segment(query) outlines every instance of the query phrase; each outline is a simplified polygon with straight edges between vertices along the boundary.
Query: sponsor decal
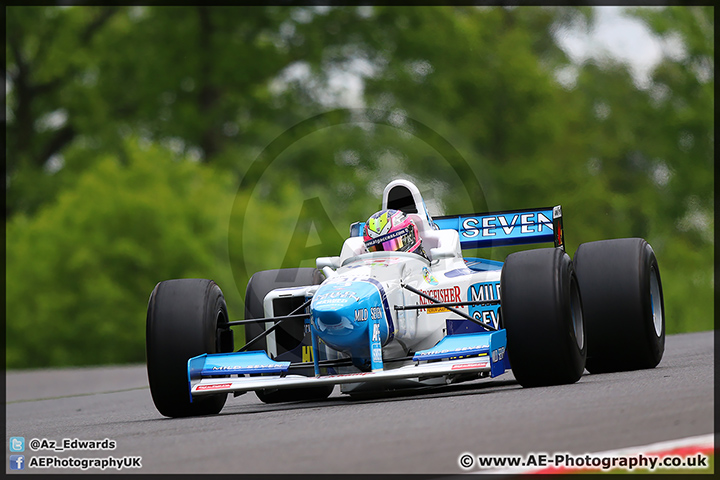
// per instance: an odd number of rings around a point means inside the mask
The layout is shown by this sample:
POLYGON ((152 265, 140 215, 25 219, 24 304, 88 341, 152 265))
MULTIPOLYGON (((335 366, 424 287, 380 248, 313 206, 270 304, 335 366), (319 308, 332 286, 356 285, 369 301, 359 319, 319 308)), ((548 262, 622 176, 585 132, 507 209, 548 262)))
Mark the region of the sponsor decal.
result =
POLYGON ((562 226, 560 225, 558 225, 557 240, 557 244, 559 245, 563 245, 563 235, 562 226))
POLYGON ((500 348, 493 350, 491 354, 492 359, 493 363, 495 363, 503 359, 505 351, 505 347, 500 347, 500 348))
POLYGON ((501 232, 506 236, 512 235, 519 228, 519 234, 529 234, 542 233, 544 229, 553 230, 552 221, 542 213, 538 212, 534 213, 504 214, 480 217, 480 219, 474 217, 466 218, 462 224, 461 234, 464 238, 487 237, 492 237, 501 232))
POLYGON ((437 279, 433 276, 427 267, 423 267, 422 274, 423 272, 423 277, 425 281, 426 282, 431 285, 437 285, 438 283, 437 279))
POLYGON ((221 384, 217 384, 201 385, 197 386, 195 390, 197 391, 206 390, 211 390, 228 388, 232 386, 232 384, 230 383, 225 383, 221 384))
MULTIPOLYGON (((384 309, 389 334, 388 341, 390 341, 394 338, 395 330, 394 324, 392 320, 392 317, 389 306, 386 293, 381 283, 375 279, 371 277, 366 277, 362 279, 374 285, 380 294, 383 309, 384 309)), ((393 257, 385 260, 394 261, 399 261, 399 258, 393 257)))
POLYGON ((212 369, 214 371, 231 371, 240 370, 259 369, 283 367, 283 364, 273 363, 267 364, 261 364, 243 365, 221 366, 213 366, 212 369))
POLYGON ((302 346, 302 362, 310 362, 314 361, 313 358, 313 351, 311 346, 302 346))
POLYGON ((400 237, 407 235, 409 231, 409 227, 404 229, 385 235, 381 237, 375 238, 366 242, 366 246, 369 248, 384 242, 400 237))
POLYGON ((369 317, 373 320, 377 320, 382 319, 382 307, 376 305, 376 307, 357 309, 354 312, 354 318, 355 322, 362 322, 367 321, 369 317))
POLYGON ((373 326, 372 342, 380 342, 380 326, 378 323, 374 323, 373 326))
MULTIPOLYGON (((484 282, 474 284, 469 287, 467 293, 468 301, 483 301, 500 300, 500 282, 484 282)), ((469 314, 475 318, 485 323, 493 326, 499 329, 499 314, 498 316, 499 305, 475 305, 469 307, 469 314)))
POLYGON ((500 282, 486 282, 484 283, 479 283, 471 285, 468 289, 468 301, 481 301, 500 300, 500 282))
POLYGON ((370 342, 371 358, 371 366, 372 370, 381 369, 383 368, 382 362, 382 358, 381 337, 380 325, 376 319, 372 323, 372 334, 370 342))
MULTIPOLYGON (((460 302, 462 301, 460 287, 455 286, 451 288, 431 290, 424 290, 420 289, 423 293, 443 303, 460 302)), ((449 310, 443 307, 435 307, 433 308, 428 308, 426 313, 434 313, 449 312, 449 310)), ((419 296, 419 305, 430 305, 433 303, 425 298, 419 296)))
POLYGON ((343 374, 329 375, 321 378, 333 378, 348 377, 363 376, 370 375, 373 373, 369 372, 360 372, 356 373, 343 374))
POLYGON ((445 354, 452 355, 465 352, 472 350, 477 350, 484 349, 488 348, 488 344, 484 344, 482 345, 478 345, 465 347, 458 349, 453 349, 433 350, 425 351, 418 353, 418 356, 424 356, 440 354, 445 354))
POLYGON ((451 370, 456 370, 474 368, 483 368, 488 366, 488 362, 474 362, 476 363, 456 364, 451 367, 451 370))
POLYGON ((344 299, 351 298, 355 300, 355 301, 359 301, 359 298, 355 292, 351 290, 339 289, 331 292, 315 295, 315 300, 318 301, 329 299, 333 300, 336 299, 344 299))
MULTIPOLYGON (((495 309, 488 310, 478 311, 472 313, 473 318, 475 318, 483 322, 496 328, 499 328, 499 319, 496 306, 495 309)), ((480 329, 485 327, 479 326, 480 329)))
POLYGON ((372 361, 375 362, 381 363, 382 361, 382 352, 381 348, 373 348, 372 353, 372 361))
POLYGON ((354 301, 359 303, 360 299, 358 293, 344 285, 334 285, 334 290, 329 292, 325 292, 314 295, 312 306, 328 305, 334 305, 343 306, 354 301))
POLYGON ((478 220, 475 218, 469 218, 464 220, 462 227, 461 235, 467 238, 472 238, 478 236, 479 232, 477 228, 478 220))

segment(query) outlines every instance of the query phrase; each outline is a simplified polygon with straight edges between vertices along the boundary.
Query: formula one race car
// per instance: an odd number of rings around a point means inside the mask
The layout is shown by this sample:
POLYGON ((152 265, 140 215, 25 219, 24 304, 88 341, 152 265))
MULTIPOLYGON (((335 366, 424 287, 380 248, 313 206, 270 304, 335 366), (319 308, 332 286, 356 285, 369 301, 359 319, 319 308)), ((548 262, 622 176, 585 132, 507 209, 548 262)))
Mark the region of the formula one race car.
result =
POLYGON ((657 260, 650 245, 640 237, 581 243, 572 260, 565 252, 561 207, 431 218, 416 185, 404 180, 394 180, 384 189, 381 215, 354 224, 339 256, 317 258, 317 267, 264 271, 254 274, 247 285, 244 320, 230 322, 222 290, 211 280, 181 279, 159 282, 149 298, 146 339, 148 377, 153 400, 161 415, 173 417, 219 413, 228 395, 253 391, 265 403, 327 398, 337 384, 350 395, 371 391, 440 385, 502 375, 508 368, 523 387, 576 383, 585 369, 593 373, 656 367, 663 355, 665 335, 663 296, 657 260), (550 242, 555 246, 512 253, 502 262, 462 256, 462 249, 550 242), (247 343, 234 352, 232 325, 244 325, 247 343), (395 215, 409 228, 386 234, 395 215), (415 250, 406 248, 414 240, 420 242, 415 250))

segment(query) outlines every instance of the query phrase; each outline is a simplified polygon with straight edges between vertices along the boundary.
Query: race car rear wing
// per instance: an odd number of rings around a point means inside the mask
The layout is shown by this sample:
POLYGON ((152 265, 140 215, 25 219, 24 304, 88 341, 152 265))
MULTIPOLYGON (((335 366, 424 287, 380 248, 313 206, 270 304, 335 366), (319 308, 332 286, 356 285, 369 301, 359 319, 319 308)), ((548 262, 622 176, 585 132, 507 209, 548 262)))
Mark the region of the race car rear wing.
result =
POLYGON ((546 208, 451 216, 443 216, 433 218, 434 223, 441 229, 452 229, 458 231, 462 249, 466 249, 553 242, 556 247, 564 248, 564 241, 562 227, 562 210, 560 205, 550 208, 546 208))
MULTIPOLYGON (((452 229, 458 231, 462 249, 469 249, 553 242, 555 246, 564 249, 564 235, 562 221, 562 210, 560 205, 553 207, 473 214, 433 217, 433 221, 439 229, 452 229)), ((364 223, 358 222, 351 225, 351 236, 361 236, 364 223)))

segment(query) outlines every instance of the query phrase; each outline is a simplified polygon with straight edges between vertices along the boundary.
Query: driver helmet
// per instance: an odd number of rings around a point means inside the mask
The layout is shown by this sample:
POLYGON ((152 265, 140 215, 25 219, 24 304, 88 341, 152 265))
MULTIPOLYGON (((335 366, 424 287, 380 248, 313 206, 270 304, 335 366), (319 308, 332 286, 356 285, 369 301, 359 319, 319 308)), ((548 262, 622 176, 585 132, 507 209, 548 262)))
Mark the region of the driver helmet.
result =
POLYGON ((389 251, 412 252, 428 258, 422 246, 418 229, 414 221, 401 211, 392 209, 386 209, 373 214, 364 225, 363 236, 368 252, 383 251, 389 251))

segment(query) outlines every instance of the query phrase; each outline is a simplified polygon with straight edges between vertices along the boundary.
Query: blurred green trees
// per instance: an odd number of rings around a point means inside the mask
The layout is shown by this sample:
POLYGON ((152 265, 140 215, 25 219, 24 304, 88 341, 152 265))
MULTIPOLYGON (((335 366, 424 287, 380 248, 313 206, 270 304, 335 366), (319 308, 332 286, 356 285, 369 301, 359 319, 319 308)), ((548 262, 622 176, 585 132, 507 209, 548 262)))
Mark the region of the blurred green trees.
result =
MULTIPOLYGON (((227 260, 227 221, 232 200, 232 177, 152 145, 142 147, 129 140, 127 163, 123 164, 111 154, 100 157, 80 175, 73 188, 62 191, 55 201, 43 207, 34 215, 17 214, 7 223, 7 361, 10 366, 21 367, 86 363, 143 362, 144 317, 150 292, 159 281, 171 278, 212 278, 219 284, 232 284, 232 277, 227 260)), ((240 304, 231 289, 227 295, 230 308, 237 312, 240 304)))
MULTIPOLYGON (((628 236, 644 237, 653 245, 661 266, 669 333, 712 328, 714 277, 714 32, 712 7, 637 8, 630 11, 670 47, 647 85, 637 84, 628 66, 608 58, 574 65, 558 45, 556 36, 571 25, 592 26, 595 10, 587 7, 100 7, 14 6, 6 8, 6 272, 7 360, 9 368, 143 361, 146 300, 157 281, 183 277, 213 278, 224 289, 232 318, 239 318, 245 286, 251 272, 288 265, 312 266, 315 249, 336 255, 351 222, 364 219, 378 208, 383 186, 398 175, 418 183, 434 215, 563 204, 569 254, 582 242, 628 236), (454 169, 448 158, 460 159, 469 170, 454 169), (309 129, 293 127, 314 118, 309 129), (466 188, 478 184, 481 194, 466 188)), ((513 249, 500 248, 476 253, 500 260, 513 249)))

